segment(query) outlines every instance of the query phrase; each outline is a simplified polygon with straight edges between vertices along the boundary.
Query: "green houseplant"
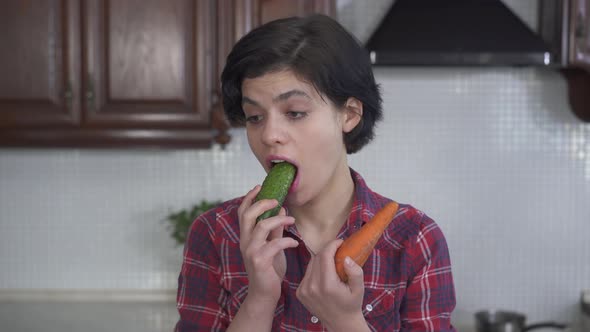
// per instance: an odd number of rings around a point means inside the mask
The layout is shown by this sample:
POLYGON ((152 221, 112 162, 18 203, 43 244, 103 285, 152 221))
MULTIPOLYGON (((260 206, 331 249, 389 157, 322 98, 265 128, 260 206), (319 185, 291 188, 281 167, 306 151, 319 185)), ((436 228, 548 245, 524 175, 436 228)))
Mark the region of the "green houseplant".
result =
POLYGON ((184 209, 170 214, 165 218, 168 223, 168 228, 172 237, 176 242, 178 246, 184 245, 190 227, 193 221, 200 215, 221 203, 221 201, 212 201, 202 200, 199 204, 195 204, 189 209, 184 209))

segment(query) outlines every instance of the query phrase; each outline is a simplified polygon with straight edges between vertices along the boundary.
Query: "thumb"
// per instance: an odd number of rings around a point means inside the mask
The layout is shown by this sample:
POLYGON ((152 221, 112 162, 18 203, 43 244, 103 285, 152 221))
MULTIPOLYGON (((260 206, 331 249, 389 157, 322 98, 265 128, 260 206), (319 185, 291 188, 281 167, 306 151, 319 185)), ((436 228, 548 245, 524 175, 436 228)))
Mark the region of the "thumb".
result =
POLYGON ((353 294, 364 293, 364 276, 363 272, 362 267, 357 264, 354 260, 347 256, 344 262, 344 270, 348 277, 348 284, 353 294))

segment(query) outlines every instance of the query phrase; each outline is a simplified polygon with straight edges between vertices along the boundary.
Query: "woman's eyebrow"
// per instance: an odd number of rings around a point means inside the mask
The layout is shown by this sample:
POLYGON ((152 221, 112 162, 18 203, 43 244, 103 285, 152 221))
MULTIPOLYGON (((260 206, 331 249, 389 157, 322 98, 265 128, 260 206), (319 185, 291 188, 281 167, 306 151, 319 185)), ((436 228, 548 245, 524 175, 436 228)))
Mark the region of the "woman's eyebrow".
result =
POLYGON ((278 96, 274 98, 273 97, 273 102, 284 101, 288 99, 293 96, 300 96, 308 98, 306 99, 311 99, 311 98, 308 94, 301 90, 295 89, 282 93, 278 96))
MULTIPOLYGON (((282 93, 276 97, 273 98, 273 102, 277 102, 284 101, 294 96, 300 96, 304 97, 308 99, 312 99, 311 98, 308 94, 301 90, 295 89, 282 93)), ((261 105, 256 101, 246 96, 242 96, 242 104, 250 104, 257 107, 261 107, 261 105)))
POLYGON ((257 107, 261 107, 259 103, 245 96, 242 96, 242 105, 247 103, 257 107))

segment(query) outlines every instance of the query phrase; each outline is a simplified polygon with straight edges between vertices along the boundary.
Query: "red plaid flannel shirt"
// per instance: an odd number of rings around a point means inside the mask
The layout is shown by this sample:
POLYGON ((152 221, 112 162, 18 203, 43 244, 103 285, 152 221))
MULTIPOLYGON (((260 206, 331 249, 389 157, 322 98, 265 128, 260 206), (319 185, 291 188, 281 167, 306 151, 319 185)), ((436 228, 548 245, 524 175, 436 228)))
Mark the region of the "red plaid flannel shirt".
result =
MULTIPOLYGON (((455 305, 455 295, 449 253, 443 233, 434 221, 410 205, 400 204, 400 209, 364 266, 365 291, 363 305, 363 313, 370 328, 374 331, 455 331, 450 322, 451 313, 455 305)), ((175 331, 180 332, 213 331, 225 331, 247 295, 248 282, 239 247, 239 228, 237 210, 243 198, 238 198, 226 202, 198 217, 191 227, 184 251, 184 258, 179 278, 177 305, 180 316, 175 331)), ((309 313, 296 297, 295 292, 302 279, 311 256, 302 242, 297 248, 286 249, 287 272, 282 285, 282 293, 274 314, 272 331, 326 331, 319 320, 309 313)), ((344 239, 370 219, 389 200, 370 190, 360 175, 351 170, 355 184, 355 199, 348 219, 337 236, 344 239)), ((294 225, 284 233, 298 241, 303 242, 294 225)))

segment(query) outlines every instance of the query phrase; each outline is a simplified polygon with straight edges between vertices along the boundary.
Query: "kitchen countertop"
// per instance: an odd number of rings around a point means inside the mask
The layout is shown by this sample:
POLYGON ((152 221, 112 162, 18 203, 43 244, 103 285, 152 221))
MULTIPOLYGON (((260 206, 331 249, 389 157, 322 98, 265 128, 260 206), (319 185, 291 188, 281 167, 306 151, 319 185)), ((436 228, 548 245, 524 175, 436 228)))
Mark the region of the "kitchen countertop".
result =
POLYGON ((0 331, 21 332, 138 332, 169 332, 173 330, 178 318, 175 303, 171 302, 41 302, 0 302, 0 331))
MULTIPOLYGON (((156 302, 145 301, 133 302, 81 302, 71 301, 61 302, 18 301, 14 302, 0 302, 0 331, 21 332, 138 332, 172 332, 178 319, 178 314, 175 303, 166 301, 156 302)), ((474 321, 472 315, 462 316, 458 314, 453 323, 458 332, 475 332, 474 321)), ((568 332, 584 331, 575 324, 568 332)), ((534 331, 557 331, 554 329, 540 329, 534 331)))

